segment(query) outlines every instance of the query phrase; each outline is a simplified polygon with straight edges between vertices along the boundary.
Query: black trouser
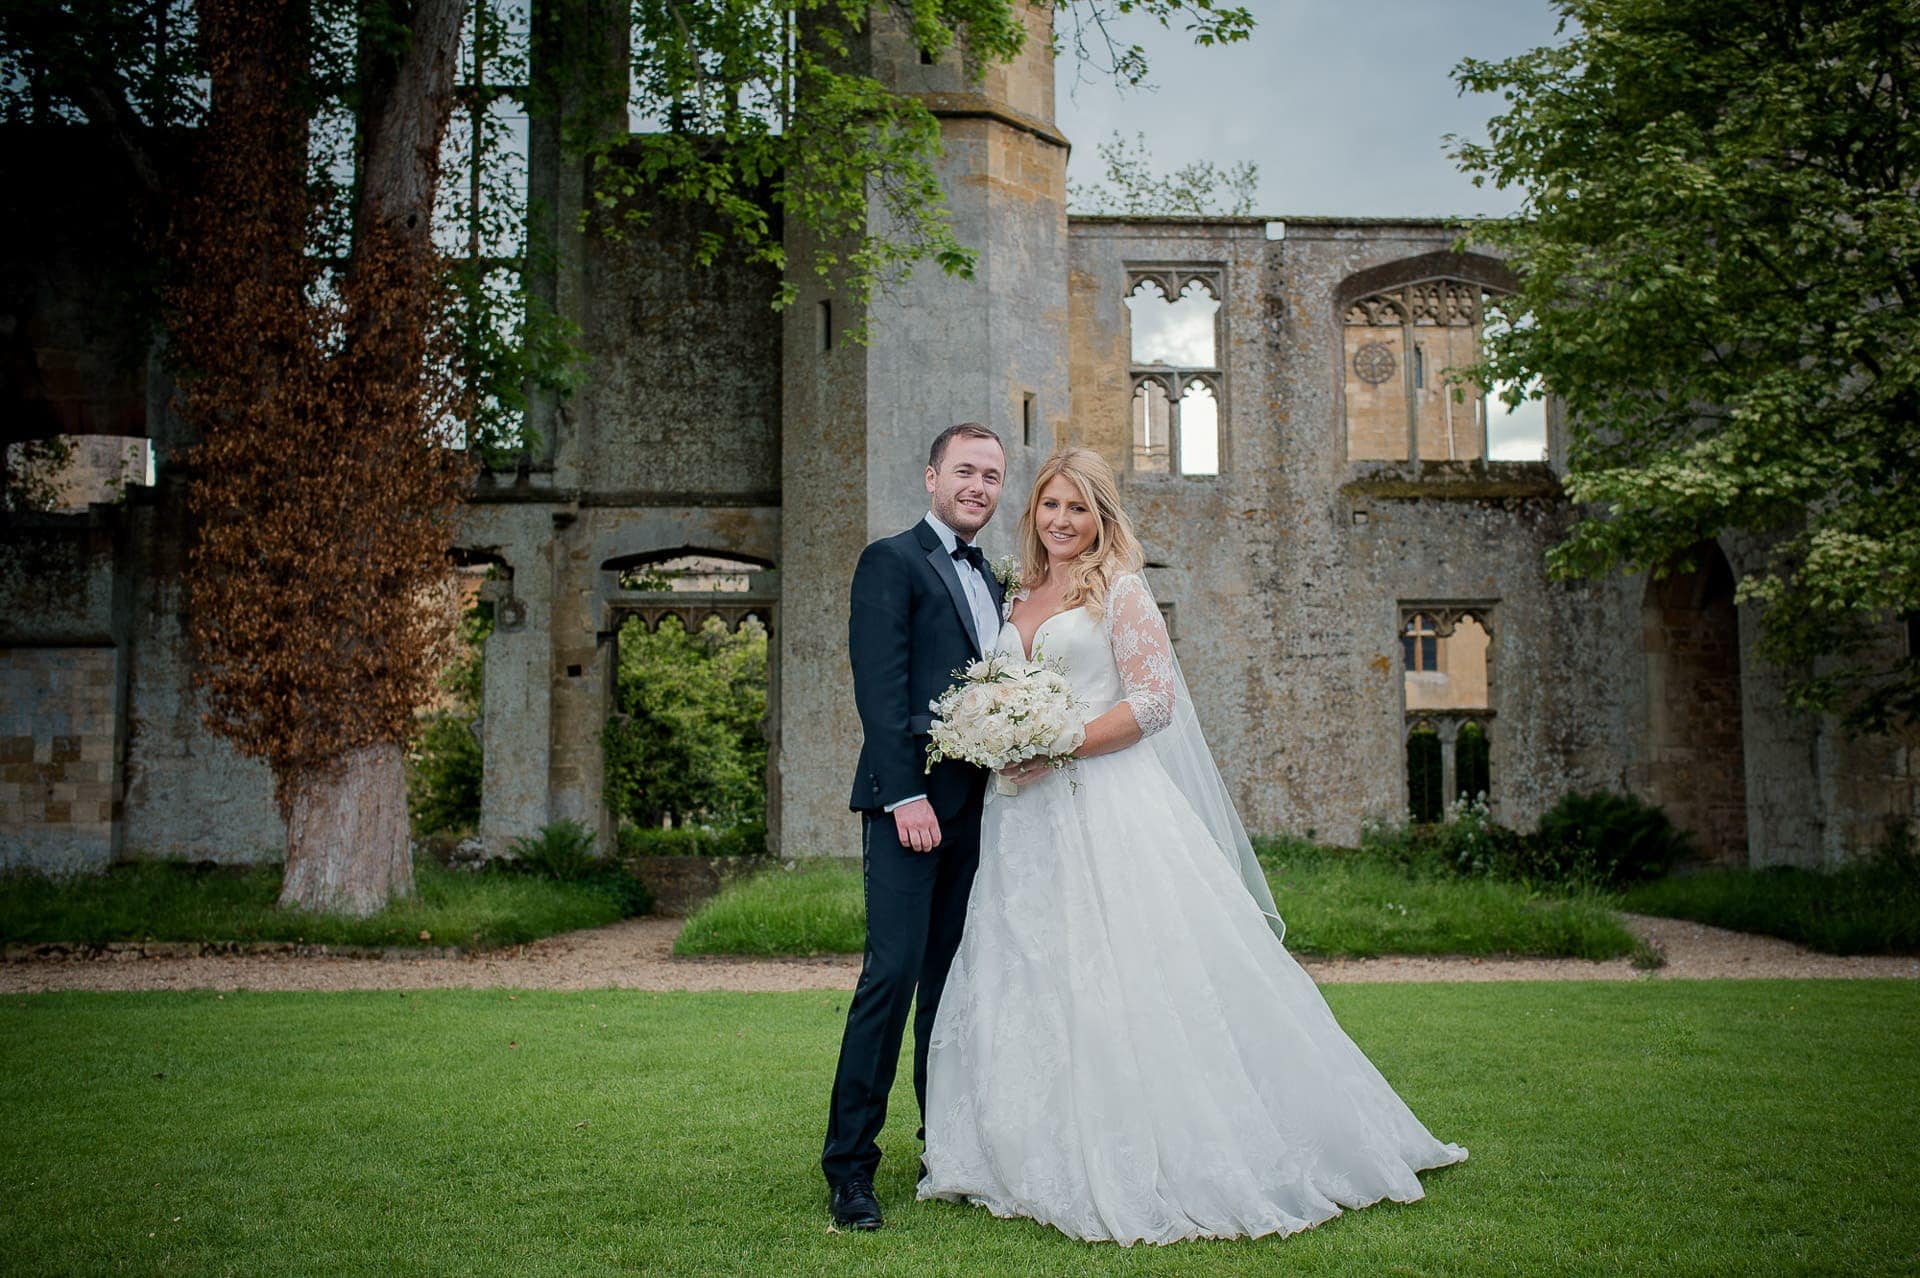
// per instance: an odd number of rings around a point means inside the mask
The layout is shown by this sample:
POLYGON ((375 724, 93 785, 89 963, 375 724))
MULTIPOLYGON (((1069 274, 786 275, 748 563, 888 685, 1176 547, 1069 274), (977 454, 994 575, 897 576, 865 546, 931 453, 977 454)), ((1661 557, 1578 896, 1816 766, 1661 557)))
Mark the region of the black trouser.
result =
POLYGON ((867 936, 862 971, 848 1010, 832 1096, 821 1166, 831 1187, 858 1175, 872 1178, 880 1160, 877 1138, 883 1126, 907 1016, 916 996, 914 1085, 924 1124, 928 1043, 941 994, 960 937, 979 852, 979 816, 977 810, 966 817, 941 823, 942 842, 933 852, 919 853, 900 845, 891 813, 863 813, 863 857, 867 936))

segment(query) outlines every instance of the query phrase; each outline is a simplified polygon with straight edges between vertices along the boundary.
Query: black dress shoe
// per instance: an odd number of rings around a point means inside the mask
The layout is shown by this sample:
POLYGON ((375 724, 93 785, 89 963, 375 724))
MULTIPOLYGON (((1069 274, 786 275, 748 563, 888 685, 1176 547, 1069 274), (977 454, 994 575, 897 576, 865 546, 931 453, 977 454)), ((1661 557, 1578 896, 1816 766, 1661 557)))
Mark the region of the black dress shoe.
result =
POLYGON ((876 1230, 883 1226, 883 1218, 871 1184, 866 1178, 857 1176, 832 1188, 830 1204, 831 1215, 835 1225, 843 1229, 876 1230))

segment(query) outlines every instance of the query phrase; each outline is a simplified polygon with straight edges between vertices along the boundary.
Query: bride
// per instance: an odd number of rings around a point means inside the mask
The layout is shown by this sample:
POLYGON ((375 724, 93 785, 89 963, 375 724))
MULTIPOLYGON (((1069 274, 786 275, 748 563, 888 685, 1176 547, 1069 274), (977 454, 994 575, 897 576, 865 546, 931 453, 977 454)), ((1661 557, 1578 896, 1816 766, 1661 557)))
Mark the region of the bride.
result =
POLYGON ((988 800, 965 930, 933 1027, 926 1106, 927 1169, 918 1196, 972 1201, 1001 1216, 1028 1216, 1081 1239, 1132 1242, 1290 1233, 1383 1198, 1409 1202, 1424 1195, 1415 1171, 1465 1160, 1466 1149, 1436 1141, 1339 1027, 1313 983, 1281 945, 1284 925, 1199 730, 1110 468, 1096 453, 1057 451, 1041 468, 1020 525, 1023 579, 1000 635, 1000 649, 1059 661, 1089 717, 1075 763, 1062 775, 1038 761, 1007 770, 1019 793, 988 800))

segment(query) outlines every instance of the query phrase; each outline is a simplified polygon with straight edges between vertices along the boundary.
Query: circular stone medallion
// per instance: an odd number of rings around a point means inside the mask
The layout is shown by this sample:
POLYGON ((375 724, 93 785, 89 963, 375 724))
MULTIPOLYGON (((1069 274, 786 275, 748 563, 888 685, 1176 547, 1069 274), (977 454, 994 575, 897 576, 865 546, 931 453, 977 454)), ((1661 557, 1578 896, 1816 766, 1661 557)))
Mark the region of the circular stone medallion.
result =
POLYGON ((1393 376, 1397 365, 1396 359, 1392 351, 1385 343, 1370 342, 1363 345, 1354 353, 1353 362, 1354 372, 1364 382, 1370 385, 1379 385, 1393 376))

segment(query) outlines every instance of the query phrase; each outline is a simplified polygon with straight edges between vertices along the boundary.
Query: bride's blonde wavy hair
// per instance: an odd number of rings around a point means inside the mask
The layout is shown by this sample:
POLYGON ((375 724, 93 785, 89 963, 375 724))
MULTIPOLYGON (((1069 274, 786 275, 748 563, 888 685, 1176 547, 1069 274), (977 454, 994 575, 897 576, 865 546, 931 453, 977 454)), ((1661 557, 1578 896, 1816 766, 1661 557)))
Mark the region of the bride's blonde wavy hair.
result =
POLYGON ((1121 505, 1114 472, 1105 459, 1091 449, 1073 447, 1057 450, 1042 464, 1032 486, 1020 526, 1021 586, 1030 589, 1045 579, 1050 562, 1036 520, 1038 501, 1043 490, 1055 477, 1063 477, 1076 487, 1098 520, 1094 538, 1087 548, 1069 563, 1061 604, 1063 609, 1084 605, 1096 618, 1102 613, 1110 585, 1117 576, 1140 570, 1145 560, 1128 516, 1121 505))

